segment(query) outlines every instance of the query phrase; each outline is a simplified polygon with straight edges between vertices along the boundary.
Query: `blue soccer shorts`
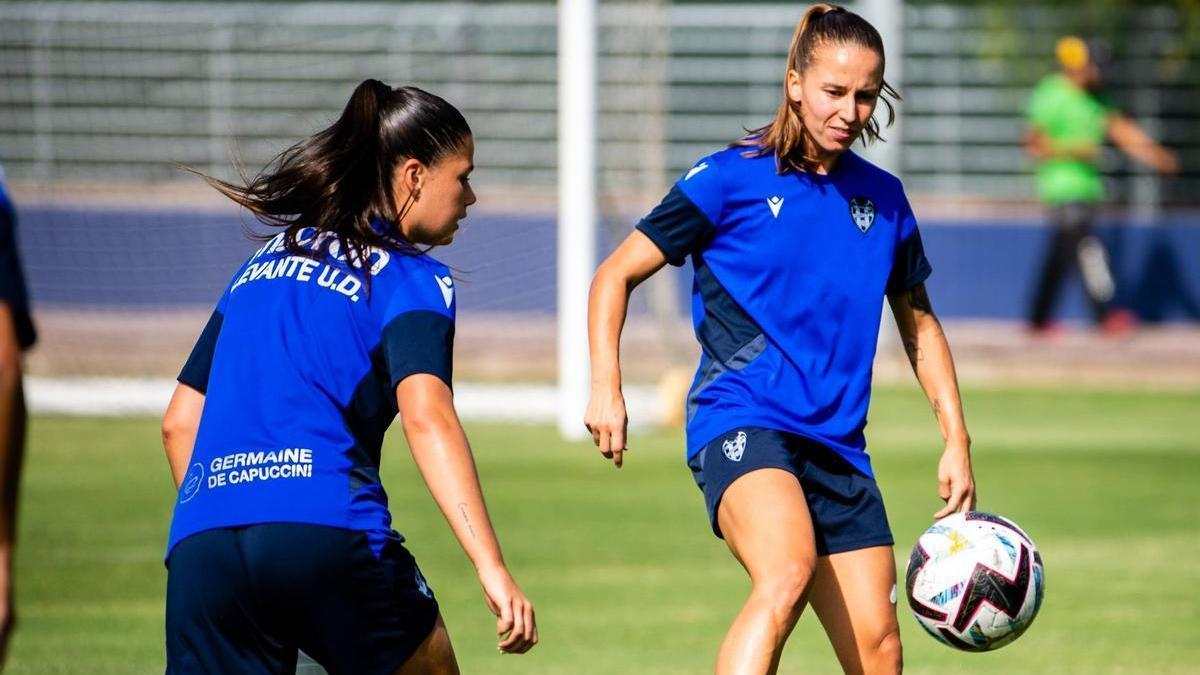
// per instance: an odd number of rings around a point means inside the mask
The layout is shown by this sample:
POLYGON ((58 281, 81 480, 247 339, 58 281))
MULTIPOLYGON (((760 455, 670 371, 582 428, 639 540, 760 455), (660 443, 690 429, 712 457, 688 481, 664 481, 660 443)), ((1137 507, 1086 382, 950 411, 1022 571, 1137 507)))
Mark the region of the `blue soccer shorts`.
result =
POLYGON ((434 628, 439 608, 411 555, 396 538, 386 542, 379 556, 372 548, 365 533, 315 525, 276 523, 204 531, 187 537, 176 545, 169 557, 166 614, 167 675, 198 673, 273 674, 295 672, 298 648, 313 658, 331 674, 392 674, 407 661, 434 628))
POLYGON ((716 536, 723 538, 717 519, 718 508, 725 491, 735 480, 755 470, 773 468, 784 470, 796 476, 804 493, 813 522, 818 555, 826 555, 894 543, 880 491, 873 479, 859 472, 835 452, 819 443, 799 435, 757 427, 745 427, 732 430, 716 438, 694 455, 688 463, 698 487, 703 491, 711 527, 716 536))

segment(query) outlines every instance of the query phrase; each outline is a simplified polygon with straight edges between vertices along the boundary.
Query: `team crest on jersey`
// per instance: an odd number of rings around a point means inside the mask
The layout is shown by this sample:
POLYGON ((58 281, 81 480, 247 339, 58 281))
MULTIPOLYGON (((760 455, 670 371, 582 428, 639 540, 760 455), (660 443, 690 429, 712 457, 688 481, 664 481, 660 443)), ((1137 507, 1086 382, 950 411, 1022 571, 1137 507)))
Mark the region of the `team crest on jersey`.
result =
POLYGON ((747 437, 745 431, 738 431, 735 438, 725 440, 722 446, 723 452, 728 459, 734 462, 739 462, 742 458, 746 447, 747 437))
POLYGON ((875 206, 871 200, 865 197, 857 196, 850 200, 849 205, 851 215, 854 222, 858 228, 862 233, 866 233, 873 223, 875 218, 876 212, 875 206))

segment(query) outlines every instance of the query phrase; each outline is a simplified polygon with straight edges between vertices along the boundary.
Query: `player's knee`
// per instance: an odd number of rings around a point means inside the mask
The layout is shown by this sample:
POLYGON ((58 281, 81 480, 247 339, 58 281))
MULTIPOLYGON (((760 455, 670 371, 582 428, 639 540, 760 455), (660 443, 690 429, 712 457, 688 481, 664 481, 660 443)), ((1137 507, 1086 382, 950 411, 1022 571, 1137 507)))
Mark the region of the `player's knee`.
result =
POLYGON ((876 640, 872 652, 869 656, 869 662, 872 666, 867 673, 882 675, 898 674, 902 672, 903 666, 902 644, 898 630, 891 630, 876 640))
POLYGON ((815 570, 815 565, 802 561, 791 561, 764 575, 754 581, 754 591, 767 601, 778 614, 797 614, 803 609, 815 570))

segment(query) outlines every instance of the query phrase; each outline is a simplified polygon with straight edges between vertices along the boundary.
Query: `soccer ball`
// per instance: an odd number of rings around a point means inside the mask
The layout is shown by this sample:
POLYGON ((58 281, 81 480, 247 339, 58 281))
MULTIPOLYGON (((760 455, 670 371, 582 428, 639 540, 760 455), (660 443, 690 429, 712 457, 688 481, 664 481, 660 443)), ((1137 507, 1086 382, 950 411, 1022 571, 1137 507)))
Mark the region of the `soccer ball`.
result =
POLYGON ((996 649, 1013 641, 1029 627, 1041 606, 1044 592, 1044 576, 1042 559, 1032 540, 1013 521, 983 511, 951 515, 935 523, 921 535, 913 549, 906 573, 906 586, 909 605, 921 626, 939 642, 967 651, 986 651, 996 649))

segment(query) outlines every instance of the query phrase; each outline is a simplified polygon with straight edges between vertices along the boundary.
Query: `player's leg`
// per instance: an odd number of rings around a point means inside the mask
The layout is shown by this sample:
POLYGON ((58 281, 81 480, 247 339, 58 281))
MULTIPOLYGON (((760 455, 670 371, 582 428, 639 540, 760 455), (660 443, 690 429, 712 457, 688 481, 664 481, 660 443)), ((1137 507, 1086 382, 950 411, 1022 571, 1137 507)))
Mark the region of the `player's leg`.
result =
MULTIPOLYGON (((5 292, 7 269, 0 272, 0 520, 6 529, 7 534, 0 543, 5 551, 5 560, 0 563, 0 664, 4 661, 10 634, 16 623, 13 601, 12 564, 18 491, 25 450, 27 413, 23 389, 21 353, 22 345, 17 317, 21 313, 13 311, 5 292)), ((7 263, 5 252, 0 249, 0 266, 7 263)))
POLYGON ((1094 320, 1099 325, 1109 313, 1115 293, 1115 280, 1107 251, 1104 244, 1094 232, 1094 223, 1096 216, 1096 208, 1088 204, 1073 205, 1071 221, 1071 239, 1081 273, 1084 288, 1094 320))
POLYGON ((740 476, 725 490, 717 512, 719 526, 730 549, 747 571, 752 582, 750 595, 725 636, 718 655, 716 673, 775 673, 784 644, 801 613, 813 578, 816 556, 812 524, 803 492, 795 475, 781 468, 764 468, 740 476))
POLYGON ((1052 230, 1048 247, 1041 268, 1030 315, 1031 324, 1035 328, 1044 328, 1049 324, 1051 315, 1066 276, 1075 263, 1077 238, 1068 221, 1066 207, 1055 207, 1052 211, 1052 230))
POLYGON ((459 675, 459 670, 448 632, 440 614, 433 630, 427 638, 423 641, 405 664, 397 671, 397 675, 459 675))
POLYGON ((899 673, 902 668, 902 651, 895 603, 896 595, 895 563, 892 546, 877 546, 819 557, 812 590, 809 599, 829 638, 845 673, 868 675, 899 673))
POLYGON ((881 494, 875 480, 856 469, 840 455, 822 445, 794 436, 792 444, 799 468, 798 472, 814 525, 818 558, 809 600, 826 630, 844 671, 848 673, 899 673, 902 665, 898 625, 895 609, 895 564, 892 552, 893 540, 881 494))

